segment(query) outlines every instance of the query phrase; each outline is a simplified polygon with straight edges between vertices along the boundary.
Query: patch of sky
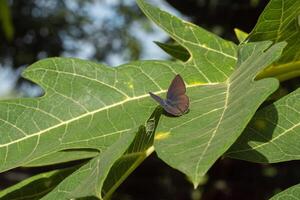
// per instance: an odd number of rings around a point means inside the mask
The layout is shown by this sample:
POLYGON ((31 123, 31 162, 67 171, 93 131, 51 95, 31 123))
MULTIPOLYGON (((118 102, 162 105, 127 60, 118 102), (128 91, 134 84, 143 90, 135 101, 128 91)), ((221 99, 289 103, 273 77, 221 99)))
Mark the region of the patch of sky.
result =
MULTIPOLYGON (((94 31, 98 26, 108 25, 117 27, 122 25, 124 22, 124 18, 119 14, 115 8, 121 3, 125 6, 131 6, 135 4, 135 0, 126 0, 122 1, 118 0, 92 0, 91 3, 81 9, 80 12, 87 14, 92 19, 90 23, 88 23, 82 27, 85 31, 94 31)), ((154 44, 153 41, 159 41, 163 42, 168 39, 168 35, 151 22, 151 32, 142 27, 144 24, 137 22, 133 22, 131 26, 127 27, 142 44, 142 50, 141 59, 145 60, 154 59, 169 59, 168 55, 162 51, 159 47, 154 44)), ((42 94, 42 90, 38 87, 26 83, 19 87, 21 92, 15 93, 15 89, 22 70, 24 68, 20 68, 16 71, 12 69, 8 64, 4 65, 0 63, 0 98, 14 96, 38 96, 42 94)), ((88 40, 74 40, 63 31, 60 35, 64 42, 65 52, 60 56, 71 57, 75 57, 85 59, 90 59, 95 52, 95 46, 88 40), (81 47, 76 51, 74 51, 78 46, 81 47)), ((98 62, 103 62, 111 66, 116 66, 130 61, 127 57, 118 53, 113 52, 108 55, 107 61, 98 60, 98 62)), ((164 1, 162 0, 152 0, 148 2, 182 18, 183 16, 164 1)), ((35 3, 44 9, 46 4, 49 9, 56 8, 54 2, 43 0, 37 0, 35 3)), ((66 0, 64 2, 67 8, 71 10, 78 10, 79 4, 72 0, 66 0)), ((111 41, 116 46, 121 45, 116 41, 111 41)), ((41 54, 39 58, 44 58, 45 54, 41 54)), ((70 16, 70 22, 74 19, 70 16)))
POLYGON ((18 79, 20 75, 20 70, 13 70, 11 66, 8 64, 0 64, 0 98, 6 97, 15 96, 15 89, 17 82, 18 79))
MULTIPOLYGON (((89 4, 82 9, 87 11, 88 15, 93 19, 91 24, 87 24, 83 27, 85 31, 94 31, 97 27, 105 25, 107 27, 118 27, 123 25, 124 21, 123 17, 119 14, 115 8, 117 6, 120 4, 120 0, 104 0, 100 1, 95 1, 91 4, 89 4)), ((169 59, 168 55, 161 50, 153 41, 159 41, 164 42, 168 37, 168 35, 160 29, 153 23, 151 25, 151 31, 146 31, 139 22, 135 22, 128 28, 133 34, 134 32, 134 37, 138 39, 142 45, 142 50, 141 59, 145 60, 154 59, 169 59)), ((67 48, 73 48, 77 45, 81 46, 80 50, 75 52, 64 52, 62 56, 82 58, 83 59, 90 59, 93 54, 95 53, 95 49, 93 45, 86 41, 74 41, 66 36, 62 36, 64 39, 64 44, 67 48)), ((118 53, 113 52, 108 55, 107 60, 97 62, 103 62, 111 66, 117 66, 124 63, 131 61, 126 59, 127 57, 118 53)), ((177 16, 182 17, 182 15, 163 0, 153 0, 149 2, 159 7, 164 10, 168 11, 177 16)), ((77 9, 76 5, 77 5, 74 1, 68 0, 66 3, 67 7, 71 9, 77 9)), ((135 0, 125 0, 121 2, 125 6, 131 6, 135 4, 135 0)), ((126 54, 126 51, 122 52, 126 54)))

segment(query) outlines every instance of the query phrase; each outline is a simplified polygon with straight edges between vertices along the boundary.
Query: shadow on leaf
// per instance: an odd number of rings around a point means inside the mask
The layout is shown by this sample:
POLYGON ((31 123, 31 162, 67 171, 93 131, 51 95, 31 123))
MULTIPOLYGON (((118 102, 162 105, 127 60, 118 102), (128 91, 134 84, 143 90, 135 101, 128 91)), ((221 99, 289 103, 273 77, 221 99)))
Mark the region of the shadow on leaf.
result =
POLYGON ((254 116, 241 135, 226 153, 225 156, 248 161, 262 163, 268 163, 268 160, 258 149, 263 147, 265 144, 269 143, 273 136, 274 131, 278 120, 278 113, 276 107, 272 104, 267 107, 263 109, 258 111, 254 116))

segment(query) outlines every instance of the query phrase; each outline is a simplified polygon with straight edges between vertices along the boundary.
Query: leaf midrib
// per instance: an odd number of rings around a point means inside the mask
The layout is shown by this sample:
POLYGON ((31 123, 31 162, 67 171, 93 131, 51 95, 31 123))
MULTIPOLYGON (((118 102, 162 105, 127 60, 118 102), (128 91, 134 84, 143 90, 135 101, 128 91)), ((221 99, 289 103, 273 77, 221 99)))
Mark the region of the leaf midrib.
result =
POLYGON ((205 148, 201 154, 197 163, 196 169, 195 172, 195 180, 197 180, 197 174, 199 169, 200 163, 203 159, 203 158, 207 151, 211 143, 211 142, 214 138, 217 132, 224 117, 224 115, 226 111, 227 110, 229 97, 230 83, 229 81, 226 81, 226 86, 227 84, 226 90, 226 94, 224 104, 223 111, 219 119, 214 131, 213 132, 206 145, 205 148))

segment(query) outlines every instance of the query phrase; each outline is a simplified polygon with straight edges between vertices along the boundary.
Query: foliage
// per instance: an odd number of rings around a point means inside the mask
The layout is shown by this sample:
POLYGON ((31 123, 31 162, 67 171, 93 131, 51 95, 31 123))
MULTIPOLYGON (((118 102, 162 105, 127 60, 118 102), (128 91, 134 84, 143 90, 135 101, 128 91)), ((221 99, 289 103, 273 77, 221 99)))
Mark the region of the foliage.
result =
POLYGON ((45 92, 44 96, 37 98, 28 98, 0 101, 0 128, 0 172, 22 166, 31 167, 49 165, 90 158, 77 168, 64 169, 35 176, 0 192, 2 199, 22 198, 19 194, 34 195, 39 190, 38 198, 47 199, 79 198, 84 199, 109 199, 114 191, 141 162, 155 150, 161 160, 187 175, 196 188, 210 167, 222 156, 228 156, 249 161, 271 163, 299 159, 299 152, 297 142, 299 135, 299 89, 280 99, 276 99, 267 106, 263 104, 279 87, 279 82, 271 73, 276 70, 276 77, 283 81, 293 78, 299 69, 299 38, 300 31, 298 21, 300 5, 297 0, 271 0, 258 21, 253 31, 248 35, 237 30, 241 44, 237 45, 221 38, 191 23, 184 21, 141 0, 136 0, 145 15, 168 33, 175 40, 176 44, 157 44, 178 61, 135 61, 113 68, 108 66, 74 58, 49 58, 36 62, 26 69, 23 76, 41 86, 45 92), (180 74, 186 82, 187 94, 190 99, 190 112, 180 117, 169 117, 149 96, 148 91, 164 96, 171 81, 176 74, 180 74), (36 190, 28 186, 49 181, 49 187, 33 186, 36 190), (276 23, 270 25, 269 20, 276 23))

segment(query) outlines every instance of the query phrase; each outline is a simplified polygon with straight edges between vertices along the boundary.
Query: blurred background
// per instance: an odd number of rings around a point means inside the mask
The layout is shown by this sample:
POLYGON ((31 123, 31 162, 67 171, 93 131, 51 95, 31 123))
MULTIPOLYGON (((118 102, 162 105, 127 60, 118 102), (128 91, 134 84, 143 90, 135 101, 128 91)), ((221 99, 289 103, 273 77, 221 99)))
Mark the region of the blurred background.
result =
MULTIPOLYGON (((43 92, 40 88, 32 83, 21 78, 20 75, 25 68, 36 61, 45 58, 57 56, 74 57, 91 60, 113 66, 139 59, 170 59, 153 41, 167 42, 171 39, 152 23, 141 13, 134 0, 28 0, 0 0, 0 99, 40 96, 43 92)), ((125 181, 117 191, 113 199, 118 200, 176 200, 223 199, 266 199, 279 191, 299 182, 300 178, 299 165, 298 161, 269 165, 263 165, 225 158, 218 161, 211 169, 200 187, 194 191, 192 185, 184 175, 169 167, 157 158, 156 155, 152 155, 125 181)), ((253 28, 259 15, 269 0, 148 0, 153 4, 177 16, 197 24, 227 39, 237 42, 233 31, 235 27, 247 32, 253 28)), ((49 169, 27 169, 21 168, 0 175, 0 190, 32 175, 49 169)))

